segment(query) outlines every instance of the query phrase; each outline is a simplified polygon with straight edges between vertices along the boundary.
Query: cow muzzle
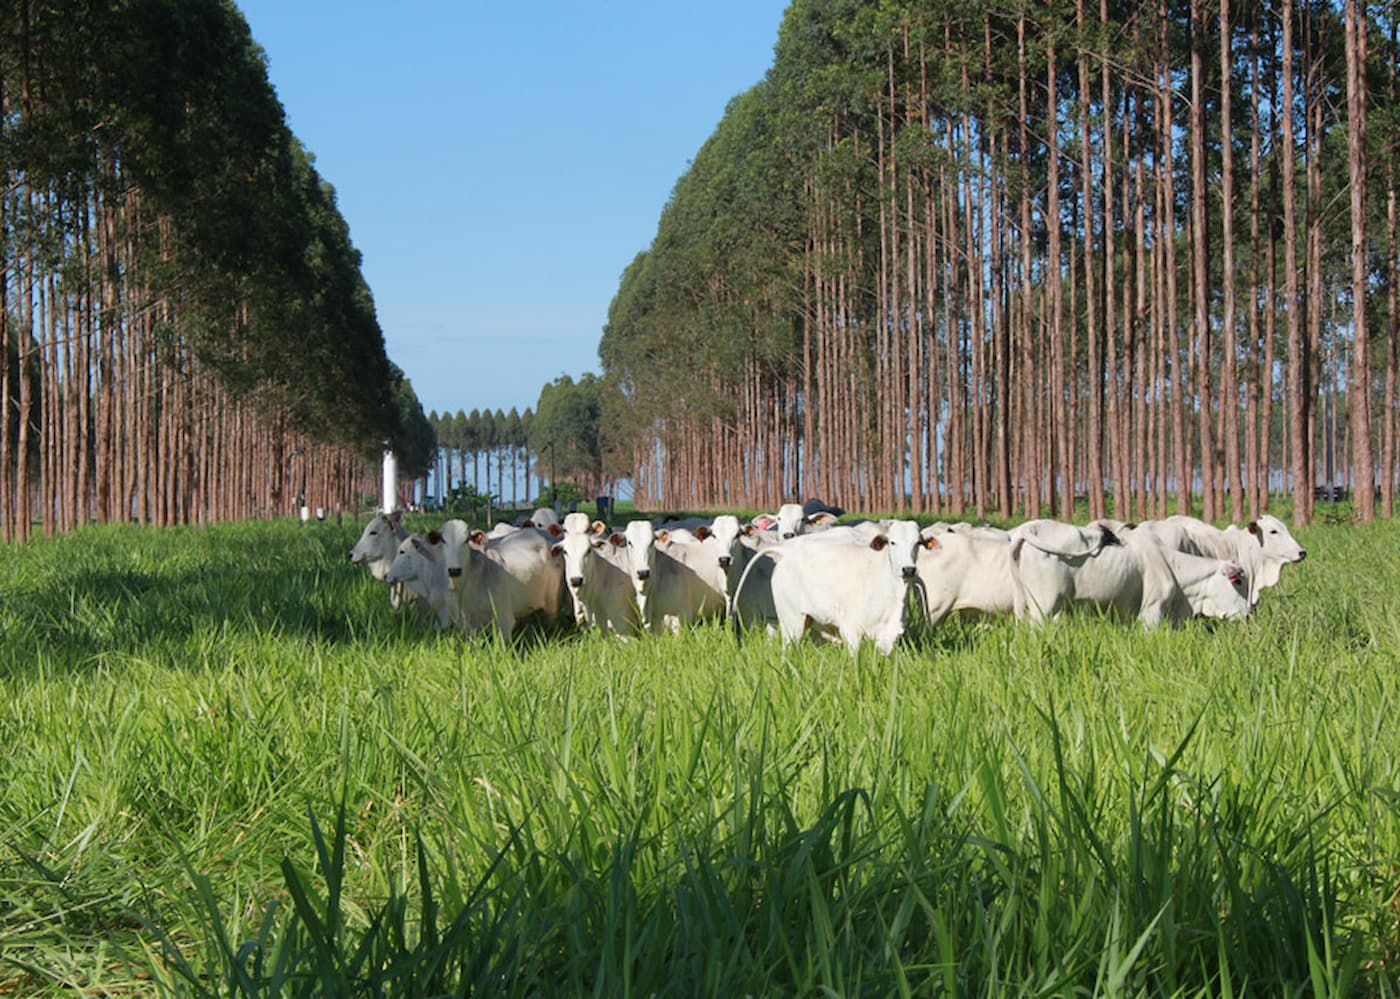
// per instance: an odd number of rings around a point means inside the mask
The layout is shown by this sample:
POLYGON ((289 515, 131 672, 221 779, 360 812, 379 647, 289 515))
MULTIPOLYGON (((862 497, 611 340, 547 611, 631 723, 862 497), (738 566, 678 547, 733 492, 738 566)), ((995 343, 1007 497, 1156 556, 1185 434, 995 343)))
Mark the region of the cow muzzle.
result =
POLYGON ((915 577, 917 571, 915 565, 908 565, 901 567, 902 577, 907 580, 915 577))
POLYGON ((644 581, 648 580, 651 574, 650 569, 641 569, 636 572, 637 579, 644 581))
POLYGON ((570 586, 577 588, 582 586, 585 579, 581 576, 574 576, 569 578, 569 582, 570 586))
POLYGON ((721 556, 718 560, 718 565, 722 568, 729 568, 732 563, 732 556, 721 556))
POLYGON ((459 578, 462 574, 462 567, 458 566, 448 567, 447 571, 450 578, 459 578))
POLYGON ((796 532, 785 532, 781 535, 783 540, 787 540, 796 537, 796 532))
POLYGON ((1306 550, 1300 550, 1297 560, 1299 562, 1303 561, 1306 557, 1307 553, 1306 550))

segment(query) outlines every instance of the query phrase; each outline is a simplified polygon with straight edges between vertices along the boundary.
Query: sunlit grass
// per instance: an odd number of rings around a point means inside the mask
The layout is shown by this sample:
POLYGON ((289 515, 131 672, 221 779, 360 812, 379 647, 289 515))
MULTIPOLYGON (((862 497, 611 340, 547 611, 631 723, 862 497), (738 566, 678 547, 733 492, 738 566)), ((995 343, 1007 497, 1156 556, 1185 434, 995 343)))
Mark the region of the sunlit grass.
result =
POLYGON ((185 994, 501 993, 840 994, 1394 994, 1400 952, 1400 736, 1396 719, 1400 629, 1395 526, 1315 528, 1301 538, 1310 552, 1244 625, 1153 632, 1084 617, 1036 631, 1005 621, 916 633, 889 659, 811 644, 787 650, 753 635, 740 647, 722 626, 624 644, 591 636, 528 635, 517 644, 425 634, 390 612, 383 588, 345 561, 355 528, 281 523, 167 531, 107 527, 8 550, 0 564, 0 734, 9 750, 0 766, 0 991, 65 993, 74 988, 185 994))

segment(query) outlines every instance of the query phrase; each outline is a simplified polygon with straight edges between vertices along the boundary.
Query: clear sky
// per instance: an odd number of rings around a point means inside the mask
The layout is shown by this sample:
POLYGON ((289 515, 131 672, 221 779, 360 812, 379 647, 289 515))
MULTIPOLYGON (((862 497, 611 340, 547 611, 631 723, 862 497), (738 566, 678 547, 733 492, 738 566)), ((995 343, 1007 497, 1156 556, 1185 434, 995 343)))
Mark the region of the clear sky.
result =
POLYGON ((598 372, 597 344, 621 273, 637 253, 647 248, 671 188, 718 123, 729 100, 761 80, 769 67, 786 0, 541 0, 531 3, 434 0, 398 5, 362 0, 236 0, 268 58, 269 72, 293 132, 314 155, 319 173, 334 186, 375 301, 389 356, 409 377, 426 412, 534 407, 541 386, 563 373, 598 372))

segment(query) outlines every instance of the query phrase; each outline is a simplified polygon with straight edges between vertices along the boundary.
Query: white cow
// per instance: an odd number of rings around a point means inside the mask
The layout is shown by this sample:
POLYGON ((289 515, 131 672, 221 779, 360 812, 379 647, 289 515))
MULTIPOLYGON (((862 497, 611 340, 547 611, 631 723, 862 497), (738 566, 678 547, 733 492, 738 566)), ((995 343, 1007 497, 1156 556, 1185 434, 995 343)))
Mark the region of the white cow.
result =
MULTIPOLYGON (((623 546, 636 599, 640 619, 644 628, 657 633, 666 630, 677 633, 682 625, 702 618, 723 616, 727 606, 726 575, 717 541, 706 545, 706 539, 714 538, 714 532, 703 525, 695 533, 682 529, 657 531, 650 521, 634 520, 625 525, 623 546)), ((738 534, 737 519, 732 517, 735 542, 738 534)))
POLYGON ((365 564, 375 579, 383 581, 402 541, 408 539, 409 533, 396 518, 380 513, 370 519, 356 544, 349 552, 349 561, 353 564, 365 564))
POLYGON ((1240 603, 1240 569, 1210 559, 1203 563, 1172 559, 1149 532, 1125 530, 1118 536, 1101 527, 1078 528, 1052 521, 1031 521, 1012 531, 1011 553, 1026 595, 1025 613, 1033 622, 1056 616, 1071 603, 1087 603, 1126 618, 1136 618, 1148 629, 1167 621, 1175 624, 1197 614, 1237 618, 1248 612, 1247 601, 1240 603))
POLYGON ((453 520, 444 525, 444 562, 456 600, 455 622, 470 634, 494 625, 508 643, 516 627, 527 618, 538 614, 547 621, 557 620, 564 597, 562 561, 551 557, 551 537, 539 529, 522 529, 494 539, 479 531, 471 532, 463 521, 453 520))
MULTIPOLYGON (((353 564, 365 564, 375 580, 383 582, 396 555, 400 544, 409 537, 409 532, 402 525, 398 517, 381 513, 370 519, 356 544, 349 552, 349 561, 353 564)), ((389 583, 390 604, 396 611, 415 601, 412 593, 399 583, 389 583)))
POLYGON ((644 619, 653 631, 668 630, 678 632, 682 625, 698 620, 723 617, 728 607, 728 567, 732 559, 716 540, 713 532, 702 527, 696 534, 682 529, 656 532, 654 568, 644 619))
POLYGON ((888 655, 904 630, 905 608, 909 585, 916 579, 915 551, 928 544, 913 521, 900 521, 886 532, 865 540, 855 529, 834 530, 792 539, 762 552, 749 567, 767 559, 776 559, 772 575, 772 594, 781 636, 785 644, 798 640, 809 627, 829 636, 834 633, 854 656, 863 638, 871 638, 880 652, 888 655))
POLYGON ((788 503, 781 506, 776 515, 776 528, 781 539, 785 540, 817 530, 817 531, 832 527, 837 523, 838 515, 830 510, 817 510, 810 513, 804 509, 803 504, 788 503))
POLYGON ((1181 596, 1168 609, 1168 619, 1178 624, 1192 617, 1237 620, 1248 616, 1252 609, 1249 597, 1249 581, 1241 567, 1228 561, 1167 550, 1165 554, 1181 596))
POLYGON ((411 534, 399 544, 396 554, 385 576, 385 581, 392 584, 401 583, 425 609, 435 628, 441 630, 451 625, 455 619, 456 605, 447 571, 444 537, 434 530, 426 535, 411 534))
POLYGON ((586 514, 572 512, 564 520, 562 538, 553 545, 552 554, 563 561, 563 574, 573 605, 576 622, 582 627, 593 626, 625 637, 638 633, 640 618, 625 552, 625 538, 620 533, 610 532, 602 521, 590 522, 586 514))
POLYGON ((562 524, 559 515, 552 507, 541 507, 535 509, 529 516, 521 520, 520 526, 547 529, 552 526, 562 524))
POLYGON ((1137 525, 1139 530, 1150 532, 1164 548, 1230 561, 1240 566, 1246 576, 1251 607, 1257 606, 1262 590, 1278 585, 1283 565, 1301 562, 1306 556, 1306 552, 1281 520, 1267 513, 1243 528, 1232 525, 1222 530, 1193 517, 1178 515, 1137 525))
POLYGON ((633 586, 640 620, 643 626, 654 630, 648 606, 648 599, 653 586, 652 579, 656 564, 655 529, 649 520, 633 520, 626 525, 623 531, 622 552, 625 556, 630 580, 633 586))
POLYGON ((729 613, 734 617, 736 634, 746 627, 754 627, 762 622, 770 635, 777 635, 777 614, 772 595, 772 572, 775 562, 770 558, 756 558, 761 551, 782 544, 776 531, 762 529, 750 523, 741 527, 737 545, 727 571, 727 593, 729 597, 729 613))
POLYGON ((928 544, 917 553, 917 571, 924 593, 924 608, 929 624, 936 625, 953 612, 972 611, 984 614, 1012 614, 1019 618, 1026 616, 1026 598, 1012 553, 1011 539, 1006 532, 989 533, 974 529, 969 531, 950 529, 952 525, 931 525, 920 532, 928 544))

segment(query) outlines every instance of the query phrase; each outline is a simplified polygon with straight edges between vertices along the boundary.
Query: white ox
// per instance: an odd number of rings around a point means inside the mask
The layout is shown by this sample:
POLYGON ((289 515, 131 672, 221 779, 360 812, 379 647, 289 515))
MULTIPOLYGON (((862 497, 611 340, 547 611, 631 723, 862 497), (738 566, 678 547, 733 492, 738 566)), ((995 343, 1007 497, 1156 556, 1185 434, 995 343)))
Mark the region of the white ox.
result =
POLYGON ((640 626, 640 618, 625 552, 625 537, 610 531, 602 521, 590 522, 586 514, 575 512, 564 519, 562 538, 552 546, 552 555, 563 562, 563 575, 574 609, 575 620, 580 627, 594 627, 626 637, 636 634, 640 626))
POLYGON ((1278 585, 1283 565, 1301 562, 1307 553, 1291 534, 1286 525, 1276 517, 1265 514, 1243 528, 1232 525, 1222 530, 1193 517, 1178 515, 1161 520, 1144 522, 1137 529, 1151 534, 1163 548, 1229 561, 1241 567, 1248 583, 1248 595, 1251 607, 1257 606, 1262 590, 1278 585))
MULTIPOLYGON (((889 654, 905 627, 905 608, 909 585, 916 579, 915 551, 927 544, 912 520, 893 523, 888 531, 868 538, 853 529, 834 529, 814 535, 797 537, 759 553, 747 571, 763 560, 776 559, 772 574, 772 595, 781 637, 786 645, 799 639, 810 628, 841 640, 853 656, 864 638, 873 640, 879 652, 889 654)), ((741 580, 740 594, 746 582, 741 580)))
POLYGON ((534 527, 547 530, 551 526, 562 524, 559 515, 552 507, 541 507, 536 509, 527 517, 521 519, 519 526, 524 527, 534 527))
MULTIPOLYGON (((682 529, 657 530, 649 520, 633 520, 624 527, 622 549, 625 555, 643 628, 656 633, 666 630, 677 633, 683 625, 699 619, 723 616, 727 607, 727 574, 721 564, 732 561, 732 556, 723 556, 718 542, 706 543, 715 533, 703 523, 695 533, 682 529)), ((738 537, 737 518, 731 518, 735 545, 738 537)))
POLYGON ((402 541, 408 539, 409 533, 396 518, 380 513, 370 519, 354 547, 350 550, 348 558, 352 564, 365 564, 376 580, 383 581, 402 541))
POLYGON ((1176 625, 1193 616, 1240 618, 1250 612, 1241 569, 1229 563, 1164 551, 1149 532, 1125 531, 1119 536, 1099 526, 1084 528, 1043 520, 1028 522, 1012 531, 1011 551, 1026 596, 1025 615, 1034 621, 1058 615, 1070 603, 1084 603, 1115 612, 1123 618, 1137 618, 1146 629, 1168 621, 1176 625))
POLYGON ((543 531, 525 528, 494 539, 479 531, 471 532, 463 521, 452 520, 443 525, 445 567, 455 596, 455 620, 462 629, 471 634, 494 625, 506 642, 510 641, 518 624, 536 614, 551 622, 558 618, 563 597, 563 567, 560 559, 551 558, 551 538, 543 531))
POLYGON ((819 510, 809 513, 802 504, 788 503, 781 506, 776 515, 776 528, 781 539, 786 540, 814 531, 818 531, 832 527, 837 523, 838 516, 830 510, 819 510))
POLYGON ((750 523, 740 528, 737 546, 732 549, 734 553, 727 568, 727 592, 729 599, 729 613, 734 617, 736 631, 763 623, 771 636, 777 634, 777 615, 772 596, 772 572, 775 562, 770 558, 757 558, 764 549, 781 545, 781 540, 776 531, 761 529, 750 523))
POLYGON ((929 543, 917 556, 917 571, 924 593, 924 608, 929 624, 936 625, 953 612, 970 611, 986 614, 1010 614, 1020 618, 1026 616, 1026 598, 1012 553, 1011 537, 1005 532, 955 529, 952 525, 934 524, 920 532, 929 543))
MULTIPOLYGON (((353 564, 365 564, 374 579, 384 582, 401 543, 409 537, 409 532, 402 525, 398 517, 380 513, 370 519, 356 544, 349 552, 349 561, 353 564)), ((414 596, 399 583, 390 583, 390 605, 397 610, 413 602, 414 596)))
POLYGON ((412 534, 399 544, 396 554, 386 573, 385 581, 394 584, 400 583, 425 609, 435 628, 441 630, 451 625, 455 618, 456 605, 447 571, 444 539, 440 533, 433 531, 425 535, 412 534))
MULTIPOLYGON (((728 568, 732 563, 732 557, 716 538, 714 532, 702 526, 697 532, 682 530, 662 530, 655 534, 655 561, 645 619, 653 631, 666 629, 677 633, 682 625, 698 620, 724 617, 728 606, 728 568)), ((735 523, 735 546, 737 546, 737 519, 730 517, 735 523)))

